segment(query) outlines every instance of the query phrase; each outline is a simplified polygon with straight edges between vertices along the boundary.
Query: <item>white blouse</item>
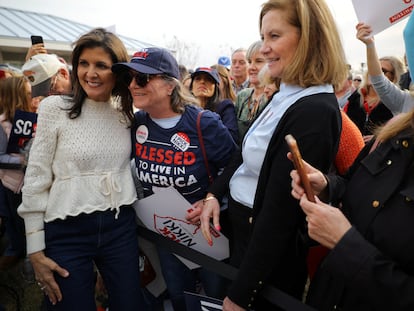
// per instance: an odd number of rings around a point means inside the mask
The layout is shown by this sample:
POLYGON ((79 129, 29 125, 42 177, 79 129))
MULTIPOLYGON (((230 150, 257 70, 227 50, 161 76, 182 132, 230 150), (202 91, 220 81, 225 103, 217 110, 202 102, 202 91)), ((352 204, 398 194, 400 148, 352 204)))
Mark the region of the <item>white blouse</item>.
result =
POLYGON ((51 96, 42 101, 39 109, 36 135, 30 153, 22 191, 24 200, 18 210, 19 215, 23 217, 25 222, 28 254, 41 250, 45 248, 43 227, 45 222, 97 211, 114 210, 118 216, 120 206, 133 203, 137 197, 130 168, 131 146, 130 128, 122 113, 117 110, 112 102, 95 102, 87 98, 82 107, 81 115, 75 119, 69 119, 67 110, 72 104, 67 97, 51 96))

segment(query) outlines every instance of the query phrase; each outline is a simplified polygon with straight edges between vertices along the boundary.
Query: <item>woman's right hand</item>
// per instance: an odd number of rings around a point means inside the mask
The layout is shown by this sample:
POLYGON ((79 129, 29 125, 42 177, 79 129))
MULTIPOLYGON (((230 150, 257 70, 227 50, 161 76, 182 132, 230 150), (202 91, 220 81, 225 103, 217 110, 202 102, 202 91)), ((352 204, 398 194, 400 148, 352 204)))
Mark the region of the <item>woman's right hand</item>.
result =
POLYGON ((62 300, 62 294, 58 285, 55 280, 54 276, 54 272, 58 273, 62 277, 69 277, 69 272, 60 266, 54 261, 48 257, 46 257, 43 251, 38 251, 40 252, 33 253, 29 255, 30 260, 34 270, 37 283, 45 294, 49 297, 50 302, 54 305, 58 302, 62 300))
POLYGON ((374 39, 372 35, 372 27, 364 23, 358 23, 356 26, 357 32, 356 37, 362 42, 367 45, 374 43, 374 39))
MULTIPOLYGON (((319 195, 327 186, 327 181, 323 173, 312 166, 308 163, 303 160, 304 168, 309 180, 310 184, 315 195, 319 195)), ((292 170, 290 174, 292 180, 291 184, 292 188, 292 193, 291 191, 293 197, 299 200, 305 192, 304 188, 302 186, 300 177, 297 170, 292 170)), ((287 156, 293 162, 292 154, 289 152, 287 156)))
POLYGON ((27 61, 33 56, 39 54, 47 54, 47 50, 44 46, 44 43, 38 43, 29 47, 29 48, 26 55, 25 60, 27 61))
POLYGON ((200 216, 200 220, 202 233, 204 237, 207 241, 210 246, 214 245, 213 244, 210 231, 210 218, 213 218, 213 225, 216 230, 220 231, 221 229, 219 222, 220 212, 220 205, 218 201, 215 197, 211 195, 212 199, 206 200, 204 201, 202 211, 200 216))

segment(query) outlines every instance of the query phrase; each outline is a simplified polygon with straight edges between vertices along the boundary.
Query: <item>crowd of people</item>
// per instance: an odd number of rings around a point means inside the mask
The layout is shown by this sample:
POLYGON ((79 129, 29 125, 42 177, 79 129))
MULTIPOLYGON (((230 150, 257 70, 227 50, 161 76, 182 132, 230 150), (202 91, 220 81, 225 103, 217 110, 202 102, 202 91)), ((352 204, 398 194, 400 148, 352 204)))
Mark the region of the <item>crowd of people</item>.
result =
POLYGON ((231 55, 219 57, 216 63, 194 68, 180 64, 169 50, 159 47, 148 47, 129 55, 118 35, 99 27, 80 35, 74 44, 70 64, 55 54, 49 54, 43 43, 34 44, 29 49, 21 69, 0 65, 0 224, 7 243, 0 258, 0 273, 28 257, 37 284, 43 293, 45 310, 97 310, 95 291, 98 278, 104 283, 109 310, 163 310, 164 299, 169 299, 174 311, 187 311, 184 292, 197 292, 222 300, 224 311, 260 310, 283 310, 262 296, 263 287, 270 285, 319 310, 411 310, 414 306, 413 247, 411 242, 414 193, 414 93, 410 67, 414 66, 414 17, 410 17, 403 34, 406 50, 405 55, 378 56, 371 26, 361 21, 356 26, 356 38, 366 46, 367 71, 355 73, 348 65, 334 18, 324 0, 289 1, 269 0, 262 5, 259 17, 260 40, 234 50, 231 55), (224 262, 238 269, 233 281, 203 267, 190 268, 170 250, 154 245, 166 292, 157 296, 141 285, 136 212, 132 206, 137 199, 151 196, 166 186, 173 186, 193 207, 183 211, 183 218, 199 227, 208 244, 213 245, 211 226, 228 236, 230 257, 224 262), (295 137, 304 160, 304 168, 315 197, 309 198, 285 140, 288 133, 295 137), (15 142, 13 130, 22 113, 32 127, 15 142))

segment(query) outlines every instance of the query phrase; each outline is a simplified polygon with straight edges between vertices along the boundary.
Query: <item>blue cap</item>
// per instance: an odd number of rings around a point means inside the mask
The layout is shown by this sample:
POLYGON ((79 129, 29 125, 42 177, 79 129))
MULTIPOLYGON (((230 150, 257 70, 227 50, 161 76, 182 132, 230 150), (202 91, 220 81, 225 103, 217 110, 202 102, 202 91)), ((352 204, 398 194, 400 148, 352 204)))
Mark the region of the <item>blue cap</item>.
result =
POLYGON ((116 73, 128 69, 132 69, 139 72, 149 74, 165 74, 172 77, 178 79, 180 78, 179 67, 177 62, 173 55, 167 50, 162 48, 154 47, 149 47, 135 53, 134 54, 130 62, 124 63, 117 63, 112 66, 112 71, 116 73))
POLYGON ((230 69, 231 65, 231 61, 229 57, 225 56, 220 56, 218 60, 218 64, 223 66, 227 68, 228 69, 230 69))
POLYGON ((207 67, 199 67, 191 74, 191 77, 193 80, 195 76, 201 73, 205 73, 209 75, 217 84, 220 84, 220 79, 217 70, 213 68, 207 67))

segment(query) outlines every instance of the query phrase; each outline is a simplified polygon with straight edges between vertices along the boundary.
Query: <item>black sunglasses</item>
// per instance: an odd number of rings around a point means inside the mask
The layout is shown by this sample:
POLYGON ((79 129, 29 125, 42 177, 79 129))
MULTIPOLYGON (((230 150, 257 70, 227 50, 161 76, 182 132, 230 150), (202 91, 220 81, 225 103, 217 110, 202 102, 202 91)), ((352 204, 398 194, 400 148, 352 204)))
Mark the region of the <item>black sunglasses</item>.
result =
POLYGON ((141 87, 145 87, 149 82, 150 80, 156 76, 158 75, 156 74, 151 74, 136 72, 130 72, 128 71, 123 74, 122 78, 125 84, 129 86, 133 79, 134 79, 136 84, 141 87))
POLYGON ((390 71, 385 69, 386 68, 381 68, 382 71, 385 75, 390 74, 394 75, 394 71, 390 71))
POLYGON ((363 80, 359 79, 353 79, 353 81, 356 81, 361 82, 363 80))

